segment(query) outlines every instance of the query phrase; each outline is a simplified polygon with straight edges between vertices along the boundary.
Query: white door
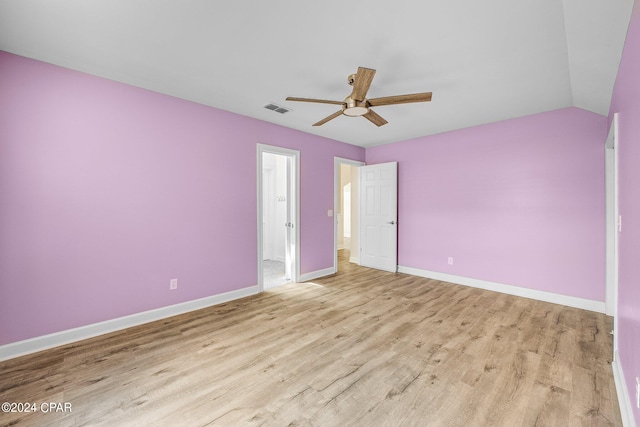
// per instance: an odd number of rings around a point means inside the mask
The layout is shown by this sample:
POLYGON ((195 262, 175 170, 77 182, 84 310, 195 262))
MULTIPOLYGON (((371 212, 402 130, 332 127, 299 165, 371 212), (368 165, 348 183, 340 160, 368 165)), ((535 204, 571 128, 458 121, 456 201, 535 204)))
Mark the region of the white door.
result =
POLYGON ((291 156, 286 156, 286 200, 287 202, 285 223, 283 225, 285 228, 285 279, 289 281, 293 280, 294 272, 293 274, 295 260, 294 255, 295 248, 294 229, 296 221, 295 217, 294 196, 293 162, 294 158, 291 156))
POLYGON ((397 162, 392 162, 381 164, 364 166, 360 168, 360 264, 364 266, 393 272, 397 271, 397 162))

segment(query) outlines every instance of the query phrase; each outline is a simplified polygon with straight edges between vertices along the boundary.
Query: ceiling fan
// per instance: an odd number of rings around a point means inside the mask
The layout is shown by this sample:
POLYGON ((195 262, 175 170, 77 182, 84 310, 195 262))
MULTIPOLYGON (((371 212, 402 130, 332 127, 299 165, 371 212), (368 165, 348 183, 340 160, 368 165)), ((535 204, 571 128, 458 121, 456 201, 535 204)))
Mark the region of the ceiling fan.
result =
POLYGON ((368 99, 366 97, 367 92, 371 84, 376 71, 368 68, 359 67, 356 74, 351 74, 348 78, 349 85, 353 86, 352 93, 342 101, 337 101, 317 99, 292 97, 287 97, 286 100, 294 101, 333 104, 343 106, 340 110, 312 125, 315 126, 320 126, 337 117, 342 114, 353 117, 364 117, 379 127, 388 123, 386 120, 372 110, 371 107, 405 103, 424 102, 431 101, 432 96, 432 92, 428 92, 368 99))

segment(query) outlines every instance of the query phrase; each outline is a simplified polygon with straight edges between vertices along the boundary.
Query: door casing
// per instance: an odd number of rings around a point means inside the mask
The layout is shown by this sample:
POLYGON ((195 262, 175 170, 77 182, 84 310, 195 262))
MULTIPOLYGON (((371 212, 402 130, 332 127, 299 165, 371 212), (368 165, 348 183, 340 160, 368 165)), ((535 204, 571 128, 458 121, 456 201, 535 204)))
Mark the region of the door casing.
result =
POLYGON ((263 246, 264 238, 263 215, 263 153, 271 153, 286 156, 290 159, 291 171, 287 175, 288 186, 291 190, 293 197, 287 197, 288 210, 292 219, 293 226, 290 231, 291 240, 289 246, 286 250, 289 251, 292 258, 291 267, 291 281, 296 282, 299 280, 300 238, 300 151, 274 146, 259 143, 257 146, 257 206, 257 262, 258 270, 257 279, 258 287, 260 292, 264 291, 263 264, 263 246))

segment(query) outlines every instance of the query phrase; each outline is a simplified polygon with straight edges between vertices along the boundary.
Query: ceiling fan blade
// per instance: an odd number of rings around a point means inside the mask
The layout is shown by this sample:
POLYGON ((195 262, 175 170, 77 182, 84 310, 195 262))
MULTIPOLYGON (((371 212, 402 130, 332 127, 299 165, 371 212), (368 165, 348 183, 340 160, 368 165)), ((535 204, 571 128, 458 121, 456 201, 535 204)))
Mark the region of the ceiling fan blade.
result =
POLYGON ((431 101, 432 96, 432 92, 427 92, 423 93, 419 93, 413 94, 384 97, 379 98, 369 99, 368 102, 371 106, 377 106, 398 104, 407 103, 422 102, 426 102, 431 101))
POLYGON ((369 111, 365 114, 362 116, 364 117, 379 127, 388 123, 386 120, 372 110, 370 108, 369 111))
POLYGON ((333 119, 341 115, 342 115, 342 109, 331 115, 321 120, 314 124, 312 125, 315 126, 320 126, 333 119))
POLYGON ((363 101, 366 97, 366 95, 376 72, 375 70, 362 67, 359 67, 355 77, 355 80, 353 84, 353 90, 351 96, 352 99, 359 101, 363 101))
POLYGON ((302 98, 296 97, 287 97, 286 100, 289 101, 307 102, 318 103, 332 104, 339 105, 345 105, 345 102, 343 101, 324 100, 320 99, 302 98))

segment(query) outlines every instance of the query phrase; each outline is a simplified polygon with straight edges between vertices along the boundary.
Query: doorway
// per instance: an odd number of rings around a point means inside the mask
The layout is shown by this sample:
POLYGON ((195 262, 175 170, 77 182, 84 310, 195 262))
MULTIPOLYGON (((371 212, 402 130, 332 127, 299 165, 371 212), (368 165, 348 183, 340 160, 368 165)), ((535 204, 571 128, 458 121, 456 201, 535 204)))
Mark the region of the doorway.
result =
POLYGON ((337 272, 340 264, 338 259, 359 265, 359 167, 365 164, 362 162, 336 157, 334 161, 334 231, 334 272, 337 272))
POLYGON ((298 280, 299 262, 299 203, 299 151, 258 144, 258 165, 257 169, 258 183, 258 284, 261 291, 298 280))
POLYGON ((605 313, 613 317, 613 340, 614 360, 617 356, 617 329, 618 281, 618 234, 621 230, 621 219, 618 209, 618 152, 619 148, 618 131, 618 116, 616 112, 613 118, 605 146, 605 170, 606 222, 606 286, 605 313))

